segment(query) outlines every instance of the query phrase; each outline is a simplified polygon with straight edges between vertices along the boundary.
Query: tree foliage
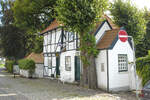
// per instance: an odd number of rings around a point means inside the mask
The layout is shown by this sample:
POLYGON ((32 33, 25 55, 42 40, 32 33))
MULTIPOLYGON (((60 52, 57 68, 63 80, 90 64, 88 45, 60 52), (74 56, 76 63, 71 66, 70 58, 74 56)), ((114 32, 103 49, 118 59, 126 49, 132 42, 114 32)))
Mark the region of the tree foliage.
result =
POLYGON ((57 3, 57 5, 55 9, 56 11, 56 19, 62 23, 62 24, 68 28, 66 29, 74 32, 80 35, 80 43, 81 57, 83 64, 83 74, 81 77, 82 83, 83 83, 82 85, 88 84, 88 87, 91 88, 96 88, 97 84, 96 73, 95 60, 94 60, 98 52, 96 48, 96 44, 94 35, 92 34, 91 33, 92 29, 94 28, 95 24, 101 17, 103 13, 107 6, 107 0, 58 0, 57 3))
MULTIPOLYGON (((12 9, 14 6, 14 2, 16 1, 11 0, 7 0, 5 1, 1 1, 0 3, 2 8, 1 11, 2 18, 1 19, 2 25, 0 27, 0 45, 1 55, 9 59, 17 60, 18 59, 22 58, 28 54, 34 51, 35 52, 42 52, 42 44, 43 39, 41 38, 39 38, 38 34, 34 33, 36 32, 32 30, 24 30, 27 29, 24 27, 21 28, 16 26, 16 24, 14 24, 14 11, 12 9)), ((30 29, 30 27, 28 28, 29 29, 30 29)))
POLYGON ((5 3, 4 1, 0 1, 1 9, 0 14, 2 15, 1 20, 2 24, 7 25, 12 24, 14 22, 14 18, 12 17, 13 15, 13 11, 11 9, 13 5, 14 1, 12 0, 5 0, 5 3))
POLYGON ((16 27, 12 25, 9 25, 5 26, 1 26, 0 29, 0 40, 1 38, 0 43, 0 48, 3 56, 9 59, 15 60, 20 58, 24 57, 25 51, 24 51, 25 49, 23 44, 24 40, 23 41, 24 34, 22 34, 22 30, 21 30, 16 27))
POLYGON ((136 56, 139 57, 143 57, 147 55, 148 55, 148 50, 150 50, 150 45, 149 47, 150 43, 150 12, 146 7, 143 11, 145 22, 146 20, 146 34, 144 34, 144 36, 136 46, 137 51, 136 52, 136 56))
POLYGON ((13 10, 14 12, 15 23, 18 27, 22 28, 26 28, 28 30, 40 30, 44 28, 48 25, 49 25, 50 22, 53 18, 54 13, 54 9, 53 9, 55 5, 56 0, 16 0, 14 4, 13 10))
POLYGON ((142 78, 142 82, 143 86, 150 80, 150 76, 149 78, 150 74, 150 54, 146 55, 148 56, 138 58, 136 62, 137 70, 138 75, 142 78))
POLYGON ((144 34, 145 34, 145 20, 143 14, 144 13, 135 6, 128 0, 128 1, 119 0, 115 0, 113 4, 112 5, 111 10, 110 10, 113 17, 114 21, 117 25, 121 27, 125 27, 125 28, 127 31, 128 35, 134 36, 133 37, 134 39, 136 44, 138 44, 138 42, 142 39, 144 34))
POLYGON ((20 29, 13 25, 14 19, 12 9, 11 9, 13 5, 14 1, 12 0, 7 0, 5 1, 1 1, 1 5, 2 9, 1 12, 2 16, 1 20, 2 24, 0 27, 0 43, 1 55, 9 59, 13 59, 14 60, 24 57, 25 52, 23 43, 24 41, 24 31, 20 29))

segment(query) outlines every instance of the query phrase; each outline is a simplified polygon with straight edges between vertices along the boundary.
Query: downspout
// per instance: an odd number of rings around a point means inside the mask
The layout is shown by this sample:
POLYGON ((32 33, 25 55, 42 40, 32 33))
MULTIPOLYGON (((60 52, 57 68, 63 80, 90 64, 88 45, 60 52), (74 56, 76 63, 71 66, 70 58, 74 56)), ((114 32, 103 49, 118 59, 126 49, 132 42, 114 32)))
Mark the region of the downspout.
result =
POLYGON ((107 92, 109 92, 109 60, 108 49, 106 49, 107 60, 106 58, 107 62, 107 92))

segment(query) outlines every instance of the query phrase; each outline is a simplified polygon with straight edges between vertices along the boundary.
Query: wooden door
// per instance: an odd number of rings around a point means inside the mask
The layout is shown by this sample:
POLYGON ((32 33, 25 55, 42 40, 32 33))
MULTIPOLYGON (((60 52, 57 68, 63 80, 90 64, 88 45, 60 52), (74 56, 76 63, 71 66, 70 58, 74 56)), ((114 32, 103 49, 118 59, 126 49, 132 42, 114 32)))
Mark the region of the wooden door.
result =
POLYGON ((75 56, 75 81, 80 81, 80 57, 79 56, 75 56))
POLYGON ((60 63, 60 57, 56 57, 56 75, 60 75, 60 69, 59 71, 60 63))

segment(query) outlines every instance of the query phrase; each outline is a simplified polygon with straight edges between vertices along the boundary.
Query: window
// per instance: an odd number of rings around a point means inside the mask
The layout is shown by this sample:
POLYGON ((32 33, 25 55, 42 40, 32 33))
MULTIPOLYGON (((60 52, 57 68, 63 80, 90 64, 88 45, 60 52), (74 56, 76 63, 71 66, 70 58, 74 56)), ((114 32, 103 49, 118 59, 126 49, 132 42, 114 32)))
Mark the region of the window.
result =
POLYGON ((150 84, 149 84, 145 87, 148 89, 150 89, 150 84))
POLYGON ((65 70, 67 71, 71 71, 71 56, 66 56, 65 59, 65 70))
POLYGON ((71 42, 74 40, 74 33, 72 32, 68 32, 68 41, 71 42))
POLYGON ((106 71, 104 69, 104 63, 101 63, 101 72, 102 72, 106 71))
POLYGON ((51 44, 51 33, 49 31, 48 38, 48 44, 51 44))
POLYGON ((48 57, 48 68, 52 68, 52 64, 51 57, 48 57))
POLYGON ((118 57, 118 66, 119 70, 117 71, 121 72, 125 72, 128 71, 128 67, 127 54, 119 54, 118 57))

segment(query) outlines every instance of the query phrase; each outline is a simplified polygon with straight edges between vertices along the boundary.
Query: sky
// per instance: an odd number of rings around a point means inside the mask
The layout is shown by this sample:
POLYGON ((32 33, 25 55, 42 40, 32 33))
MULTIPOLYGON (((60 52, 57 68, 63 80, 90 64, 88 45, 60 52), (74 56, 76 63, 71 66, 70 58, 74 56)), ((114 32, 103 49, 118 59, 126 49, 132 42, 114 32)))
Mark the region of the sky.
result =
POLYGON ((144 6, 148 8, 149 10, 150 8, 150 0, 133 0, 131 1, 137 5, 137 7, 142 8, 144 8, 144 6))
MULTIPOLYGON (((150 11, 150 0, 131 0, 133 3, 134 4, 139 8, 141 9, 145 7, 147 7, 150 11)), ((115 0, 110 0, 111 2, 115 0)), ((0 9, 1 11, 1 6, 0 9)), ((125 0, 125 1, 126 1, 127 0, 125 0)), ((1 16, 1 15, 0 14, 0 16, 1 16)))
MULTIPOLYGON (((133 4, 135 4, 138 8, 143 9, 141 8, 147 7, 150 11, 150 0, 131 0, 133 4)), ((115 0, 111 0, 109 1, 113 1, 115 0)), ((125 1, 126 1, 127 0, 125 0, 125 1)))

